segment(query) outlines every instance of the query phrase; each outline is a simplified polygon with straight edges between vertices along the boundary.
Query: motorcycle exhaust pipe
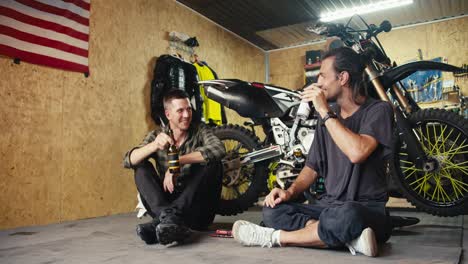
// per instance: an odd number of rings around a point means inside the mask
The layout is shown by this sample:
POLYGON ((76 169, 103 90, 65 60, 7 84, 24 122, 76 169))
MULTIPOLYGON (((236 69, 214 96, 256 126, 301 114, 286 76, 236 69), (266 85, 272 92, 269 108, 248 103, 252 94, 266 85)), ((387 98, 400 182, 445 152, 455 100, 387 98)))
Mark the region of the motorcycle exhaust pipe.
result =
POLYGON ((273 145, 262 149, 251 152, 242 157, 240 162, 241 164, 250 163, 254 163, 274 158, 279 157, 282 155, 281 148, 277 145, 273 145))

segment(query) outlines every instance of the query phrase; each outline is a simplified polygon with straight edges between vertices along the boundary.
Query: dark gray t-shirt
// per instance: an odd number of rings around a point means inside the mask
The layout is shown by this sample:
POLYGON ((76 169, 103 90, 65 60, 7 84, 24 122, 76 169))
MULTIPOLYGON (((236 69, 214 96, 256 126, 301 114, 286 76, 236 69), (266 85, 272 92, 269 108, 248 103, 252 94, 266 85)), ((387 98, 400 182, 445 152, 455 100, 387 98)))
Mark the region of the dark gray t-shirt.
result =
POLYGON ((389 103, 369 98, 353 115, 345 119, 340 118, 339 108, 333 109, 338 114, 340 122, 346 127, 355 133, 369 135, 377 140, 378 146, 365 162, 358 164, 353 164, 349 159, 338 147, 332 139, 325 126, 318 126, 308 157, 306 165, 325 178, 326 193, 319 199, 323 202, 331 204, 341 201, 375 202, 386 202, 388 198, 384 164, 385 159, 390 157, 392 146, 393 109, 389 103))

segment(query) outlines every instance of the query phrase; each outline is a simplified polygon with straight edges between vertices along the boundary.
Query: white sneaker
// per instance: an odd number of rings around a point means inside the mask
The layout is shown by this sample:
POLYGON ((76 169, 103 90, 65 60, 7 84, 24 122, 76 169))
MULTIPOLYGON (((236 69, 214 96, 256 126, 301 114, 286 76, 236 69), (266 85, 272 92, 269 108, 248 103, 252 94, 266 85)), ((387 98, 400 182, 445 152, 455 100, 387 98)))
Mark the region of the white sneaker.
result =
POLYGON ((262 227, 258 225, 243 220, 239 220, 234 223, 233 227, 232 232, 234 239, 240 243, 245 246, 257 246, 266 247, 270 248, 274 246, 279 246, 278 241, 274 242, 273 236, 273 232, 275 232, 275 229, 271 228, 262 227))
POLYGON ((346 244, 346 245, 349 249, 352 255, 356 255, 356 251, 370 257, 374 257, 377 255, 378 251, 377 243, 374 232, 371 228, 367 227, 369 228, 364 229, 359 237, 346 244))

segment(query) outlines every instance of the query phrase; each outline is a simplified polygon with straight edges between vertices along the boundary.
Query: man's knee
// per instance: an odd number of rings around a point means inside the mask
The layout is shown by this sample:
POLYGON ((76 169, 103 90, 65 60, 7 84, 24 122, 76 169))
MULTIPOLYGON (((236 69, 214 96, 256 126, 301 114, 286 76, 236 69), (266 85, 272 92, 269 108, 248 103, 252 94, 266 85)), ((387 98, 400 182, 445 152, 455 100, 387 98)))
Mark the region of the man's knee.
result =
POLYGON ((222 177, 222 164, 219 160, 219 162, 212 162, 204 164, 192 164, 191 170, 190 174, 200 174, 212 177, 222 177))
POLYGON ((151 162, 147 160, 143 160, 138 164, 133 166, 135 173, 139 171, 144 171, 154 169, 154 167, 151 162))
POLYGON ((194 164, 191 171, 191 176, 199 177, 202 190, 203 189, 207 189, 216 193, 218 193, 218 197, 221 191, 222 185, 223 171, 221 162, 211 162, 207 164, 194 164))
POLYGON ((345 217, 350 223, 362 223, 364 219, 363 205, 357 204, 359 203, 350 202, 346 203, 342 206, 342 210, 341 215, 345 217))
POLYGON ((320 228, 324 231, 343 233, 344 232, 348 232, 350 228, 352 229, 361 230, 365 228, 364 223, 364 216, 362 212, 362 206, 356 203, 346 203, 340 206, 328 208, 324 210, 320 217, 320 228))
POLYGON ((365 209, 363 205, 353 202, 348 202, 340 206, 328 208, 323 211, 319 220, 319 236, 328 246, 333 247, 341 246, 341 245, 354 239, 360 235, 362 231, 367 227, 367 223, 365 209))
POLYGON ((355 226, 362 225, 364 221, 364 217, 362 205, 352 202, 348 202, 338 207, 329 208, 325 213, 321 215, 320 220, 324 222, 329 222, 334 226, 340 226, 344 228, 349 224, 355 226))
POLYGON ((154 177, 156 174, 154 167, 150 161, 145 160, 134 166, 134 172, 135 182, 137 183, 147 178, 148 177, 154 177))
POLYGON ((211 162, 205 165, 204 167, 206 174, 207 174, 213 177, 213 178, 222 179, 223 170, 222 163, 219 161, 213 161, 215 162, 211 162))
POLYGON ((286 212, 283 204, 278 204, 280 205, 277 205, 273 208, 265 206, 264 206, 262 211, 263 217, 263 222, 265 226, 273 228, 277 228, 278 221, 286 212))

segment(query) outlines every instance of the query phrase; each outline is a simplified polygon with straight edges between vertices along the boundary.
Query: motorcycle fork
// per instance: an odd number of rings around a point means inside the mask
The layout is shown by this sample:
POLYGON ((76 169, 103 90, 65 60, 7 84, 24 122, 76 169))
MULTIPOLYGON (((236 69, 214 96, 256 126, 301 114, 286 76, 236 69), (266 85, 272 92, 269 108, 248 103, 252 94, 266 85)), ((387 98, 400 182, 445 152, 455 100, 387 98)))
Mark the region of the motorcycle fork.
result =
POLYGON ((408 102, 408 101, 402 93, 396 84, 393 84, 391 92, 392 96, 396 97, 397 101, 398 101, 400 106, 404 109, 407 114, 410 114, 412 111, 412 109, 408 102))
MULTIPOLYGON (((369 77, 370 77, 371 81, 375 88, 380 98, 385 101, 390 102, 390 100, 388 96, 385 91, 387 91, 385 89, 378 78, 378 75, 376 70, 374 70, 372 66, 367 66, 365 70, 369 77)), ((395 97, 399 104, 404 110, 407 114, 409 114, 413 111, 412 107, 409 102, 409 101, 403 94, 399 88, 395 83, 392 87, 391 94, 395 97)))
MULTIPOLYGON (((419 169, 427 171, 434 169, 433 164, 429 163, 427 156, 422 147, 416 135, 413 131, 408 121, 401 111, 398 107, 394 107, 395 116, 396 120, 396 127, 398 131, 399 137, 401 139, 407 144, 407 149, 410 160, 414 162, 415 166, 419 169)), ((372 67, 368 65, 365 70, 370 78, 372 83, 378 94, 380 99, 391 103, 389 98, 385 91, 385 89, 379 79, 376 71, 372 67)), ((409 107, 405 99, 395 84, 392 91, 396 94, 396 98, 398 102, 406 111, 409 107)))
POLYGON ((400 88, 395 84, 394 83, 393 88, 394 89, 390 90, 392 96, 394 96, 405 111, 408 115, 419 110, 420 110, 420 108, 411 96, 406 90, 401 82, 398 83, 400 83, 400 87, 404 87, 401 89, 405 90, 404 96, 402 93, 400 88))

